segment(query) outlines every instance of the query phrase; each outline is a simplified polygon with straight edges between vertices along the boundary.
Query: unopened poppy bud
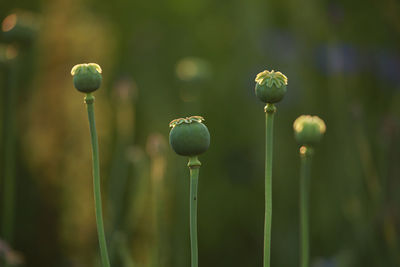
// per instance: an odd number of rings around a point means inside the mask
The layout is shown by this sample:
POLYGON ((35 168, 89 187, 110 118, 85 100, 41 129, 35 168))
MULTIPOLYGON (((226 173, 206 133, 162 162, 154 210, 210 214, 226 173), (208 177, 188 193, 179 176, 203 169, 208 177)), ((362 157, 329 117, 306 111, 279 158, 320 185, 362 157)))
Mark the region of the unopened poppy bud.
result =
POLYGON ((190 116, 192 117, 182 118, 176 119, 170 122, 169 126, 172 128, 170 132, 169 138, 170 144, 173 149, 178 155, 187 156, 196 156, 201 154, 205 152, 209 148, 210 142, 210 135, 208 129, 202 122, 204 118, 200 116, 190 116))
POLYGON ((326 126, 323 120, 316 116, 302 115, 296 119, 293 124, 295 136, 296 141, 301 145, 308 146, 313 146, 319 143, 326 130, 326 126))
POLYGON ((259 99, 265 103, 276 103, 282 100, 287 90, 287 86, 288 80, 286 76, 280 72, 270 71, 266 70, 256 75, 255 79, 256 83, 255 90, 256 95, 259 99))
POLYGON ((71 71, 73 78, 74 85, 77 90, 84 93, 91 93, 97 90, 100 86, 102 81, 102 77, 101 73, 102 71, 99 65, 94 63, 83 64, 79 64, 74 66, 71 71))

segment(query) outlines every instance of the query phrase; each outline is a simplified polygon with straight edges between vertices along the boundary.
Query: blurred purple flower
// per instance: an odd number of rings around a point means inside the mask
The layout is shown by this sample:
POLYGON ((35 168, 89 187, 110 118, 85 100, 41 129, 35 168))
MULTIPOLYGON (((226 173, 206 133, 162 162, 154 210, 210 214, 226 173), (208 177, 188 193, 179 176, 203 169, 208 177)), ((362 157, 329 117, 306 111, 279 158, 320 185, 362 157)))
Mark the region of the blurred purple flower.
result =
POLYGON ((376 64, 375 62, 376 67, 373 69, 377 70, 377 74, 381 77, 380 78, 387 82, 395 84, 396 86, 400 86, 400 56, 397 52, 388 50, 389 49, 382 49, 376 53, 375 58, 376 64))
POLYGON ((325 74, 329 75, 342 74, 353 74, 360 70, 362 64, 361 64, 359 51, 351 45, 341 43, 343 44, 329 44, 323 45, 317 49, 316 54, 317 63, 318 69, 322 70, 325 74))
POLYGON ((331 259, 319 258, 321 259, 317 259, 312 265, 314 267, 337 267, 338 265, 335 260, 331 259))

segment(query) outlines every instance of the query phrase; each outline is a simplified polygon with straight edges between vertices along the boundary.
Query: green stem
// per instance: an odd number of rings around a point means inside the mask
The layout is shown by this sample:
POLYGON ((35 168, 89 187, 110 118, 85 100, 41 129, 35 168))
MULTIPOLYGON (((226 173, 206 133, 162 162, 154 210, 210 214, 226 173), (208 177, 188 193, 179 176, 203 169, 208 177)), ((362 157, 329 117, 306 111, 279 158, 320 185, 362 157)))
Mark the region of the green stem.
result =
POLYGON ((300 267, 309 267, 309 196, 310 178, 311 162, 312 150, 303 146, 300 150, 301 158, 301 166, 300 189, 300 243, 301 250, 300 267))
POLYGON ((270 265, 271 236, 272 210, 272 166, 273 144, 273 127, 274 115, 276 111, 274 104, 268 104, 265 106, 266 118, 266 147, 265 170, 265 211, 264 234, 264 267, 269 267, 270 265))
POLYGON ((190 229, 191 251, 191 267, 198 267, 198 251, 197 230, 197 203, 198 199, 197 195, 198 189, 198 183, 199 169, 201 164, 197 157, 195 156, 189 158, 188 166, 190 170, 190 229))
POLYGON ((91 94, 87 94, 85 98, 85 103, 87 104, 87 108, 90 130, 91 135, 92 153, 93 182, 94 186, 94 192, 95 210, 97 227, 100 249, 101 256, 102 262, 103 267, 108 267, 110 266, 105 235, 102 211, 101 191, 100 184, 100 171, 99 162, 98 141, 95 123, 94 108, 94 96, 91 94))
POLYGON ((4 131, 3 140, 4 149, 3 160, 3 205, 3 215, 2 236, 9 244, 11 246, 13 241, 15 201, 15 164, 16 120, 17 99, 16 76, 16 62, 11 62, 7 70, 7 76, 5 79, 7 83, 5 93, 4 114, 3 127, 4 131))

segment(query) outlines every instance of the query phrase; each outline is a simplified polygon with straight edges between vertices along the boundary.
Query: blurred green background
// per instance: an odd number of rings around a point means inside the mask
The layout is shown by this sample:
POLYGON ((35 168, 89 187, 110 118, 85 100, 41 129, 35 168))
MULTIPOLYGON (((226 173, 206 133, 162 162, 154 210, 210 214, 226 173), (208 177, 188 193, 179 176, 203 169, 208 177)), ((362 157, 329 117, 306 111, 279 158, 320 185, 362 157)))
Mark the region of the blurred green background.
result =
POLYGON ((35 14, 28 24, 38 29, 31 42, 7 44, 7 38, 2 37, 5 59, 17 55, 15 59, 1 68, 1 114, 0 217, 4 217, 4 173, 15 165, 15 192, 13 237, 0 236, 0 255, 21 266, 99 266, 99 260, 92 188, 89 130, 83 96, 73 88, 70 70, 76 63, 97 62, 103 68, 103 86, 96 94, 96 115, 100 147, 103 199, 106 231, 113 266, 146 266, 180 267, 189 266, 189 183, 186 159, 173 153, 168 144, 169 122, 177 117, 203 115, 211 134, 210 150, 200 157, 202 164, 199 186, 199 257, 201 266, 262 266, 264 203, 264 106, 254 95, 255 75, 265 69, 280 70, 289 77, 288 94, 277 106, 273 172, 272 266, 298 266, 298 200, 299 166, 298 147, 293 138, 292 122, 301 114, 318 115, 326 121, 327 131, 313 161, 310 216, 312 267, 353 266, 400 267, 400 2, 395 0, 369 1, 343 1, 241 0, 225 1, 195 0, 141 1, 26 0, 21 1, 1 1, 0 20, 18 10, 35 14))

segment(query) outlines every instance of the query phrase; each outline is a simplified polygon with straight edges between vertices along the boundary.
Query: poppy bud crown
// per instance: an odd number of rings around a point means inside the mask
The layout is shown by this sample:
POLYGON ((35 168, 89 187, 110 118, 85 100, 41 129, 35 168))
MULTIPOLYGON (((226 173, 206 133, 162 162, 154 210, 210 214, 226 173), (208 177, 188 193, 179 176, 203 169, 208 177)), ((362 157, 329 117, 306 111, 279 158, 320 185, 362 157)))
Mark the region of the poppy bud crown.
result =
POLYGON ((276 103, 282 100, 287 90, 288 79, 285 75, 278 71, 276 73, 274 70, 270 71, 266 70, 256 75, 255 79, 256 83, 255 91, 256 95, 259 99, 265 103, 276 103))

